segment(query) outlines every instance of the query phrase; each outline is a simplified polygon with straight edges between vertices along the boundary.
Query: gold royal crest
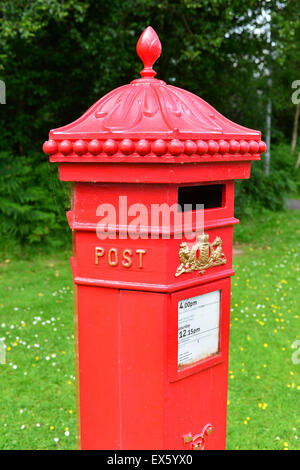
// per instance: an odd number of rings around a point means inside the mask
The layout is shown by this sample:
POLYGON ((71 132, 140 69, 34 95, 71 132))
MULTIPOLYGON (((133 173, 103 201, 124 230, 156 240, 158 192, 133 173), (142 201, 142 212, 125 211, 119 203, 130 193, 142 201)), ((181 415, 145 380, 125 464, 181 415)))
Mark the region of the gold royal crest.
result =
POLYGON ((222 250, 222 240, 218 235, 212 243, 209 242, 209 234, 204 233, 197 236, 198 242, 189 248, 186 242, 181 243, 179 251, 179 258, 181 263, 174 276, 180 276, 181 274, 195 271, 199 271, 200 274, 204 274, 205 270, 211 267, 221 265, 227 262, 226 258, 222 250))

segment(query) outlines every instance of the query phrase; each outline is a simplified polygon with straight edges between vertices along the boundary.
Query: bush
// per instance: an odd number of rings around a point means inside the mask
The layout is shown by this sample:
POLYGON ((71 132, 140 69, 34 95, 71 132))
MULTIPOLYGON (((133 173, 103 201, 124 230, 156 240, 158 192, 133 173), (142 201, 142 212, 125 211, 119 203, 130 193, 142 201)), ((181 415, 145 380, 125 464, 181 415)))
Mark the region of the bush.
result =
POLYGON ((49 244, 53 246, 61 246, 65 243, 68 226, 65 216, 65 211, 68 207, 69 202, 68 185, 60 182, 57 175, 57 168, 46 161, 47 157, 40 153, 16 157, 7 152, 0 152, 0 237, 3 241, 14 239, 22 245, 28 244, 33 245, 49 244))
POLYGON ((298 191, 300 187, 300 170, 295 171, 295 166, 296 156, 290 154, 290 146, 286 144, 281 144, 271 148, 271 168, 269 177, 265 174, 264 170, 263 155, 261 161, 252 163, 250 179, 236 182, 235 199, 235 212, 238 217, 251 216, 264 208, 273 211, 283 210, 285 206, 287 194, 298 191))

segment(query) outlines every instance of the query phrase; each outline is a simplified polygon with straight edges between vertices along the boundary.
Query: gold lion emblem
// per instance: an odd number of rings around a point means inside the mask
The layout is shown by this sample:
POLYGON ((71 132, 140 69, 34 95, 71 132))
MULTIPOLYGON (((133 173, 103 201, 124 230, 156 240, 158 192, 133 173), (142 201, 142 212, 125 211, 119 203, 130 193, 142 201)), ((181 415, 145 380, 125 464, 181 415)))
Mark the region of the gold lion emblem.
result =
POLYGON ((176 277, 182 274, 197 271, 202 275, 205 271, 205 270, 211 267, 221 265, 227 262, 226 258, 222 250, 222 240, 218 235, 214 241, 210 244, 208 234, 202 233, 197 238, 198 242, 189 248, 186 242, 181 243, 179 251, 179 259, 181 263, 175 274, 176 277))

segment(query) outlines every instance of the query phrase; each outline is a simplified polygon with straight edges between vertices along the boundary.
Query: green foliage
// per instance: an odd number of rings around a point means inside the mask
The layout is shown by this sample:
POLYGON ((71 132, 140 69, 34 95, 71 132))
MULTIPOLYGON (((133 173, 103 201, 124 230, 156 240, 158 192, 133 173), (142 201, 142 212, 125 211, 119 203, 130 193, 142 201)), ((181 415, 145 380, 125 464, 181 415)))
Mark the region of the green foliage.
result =
POLYGON ((18 240, 23 246, 25 243, 34 244, 49 243, 60 247, 66 238, 66 230, 67 226, 64 211, 68 206, 68 196, 67 187, 59 182, 55 166, 48 163, 47 158, 39 154, 34 154, 16 157, 7 152, 0 152, 1 171, 0 176, 0 238, 3 240, 12 238, 18 240))
POLYGON ((293 155, 292 156, 290 150, 290 146, 284 143, 280 143, 271 149, 272 155, 272 161, 271 165, 274 172, 282 171, 286 174, 286 178, 292 180, 296 186, 293 190, 300 191, 300 167, 296 171, 295 167, 297 156, 300 151, 300 146, 297 147, 293 155))
POLYGON ((251 178, 247 180, 241 180, 236 183, 235 196, 235 212, 238 217, 248 216, 252 216, 266 209, 273 211, 278 211, 284 209, 287 195, 292 192, 296 192, 300 185, 300 169, 295 173, 295 156, 290 155, 290 146, 283 143, 272 148, 271 174, 267 176, 264 172, 263 163, 263 155, 261 161, 252 163, 251 170, 251 178))
POLYGON ((259 85, 255 76, 265 45, 265 34, 258 36, 254 32, 258 17, 267 1, 248 0, 244 3, 237 0, 192 1, 182 0, 137 0, 105 2, 82 1, 34 0, 21 2, 12 0, 8 3, 0 2, 0 38, 3 52, 1 79, 5 80, 7 91, 7 103, 0 112, 0 148, 19 154, 25 154, 32 149, 36 150, 47 137, 49 129, 71 122, 78 117, 92 104, 110 90, 139 76, 142 65, 135 53, 136 42, 144 28, 150 24, 158 31, 163 47, 163 53, 156 65, 158 77, 197 94, 209 102, 225 115, 241 124, 260 129, 264 124, 263 100, 259 99, 258 90, 259 85))

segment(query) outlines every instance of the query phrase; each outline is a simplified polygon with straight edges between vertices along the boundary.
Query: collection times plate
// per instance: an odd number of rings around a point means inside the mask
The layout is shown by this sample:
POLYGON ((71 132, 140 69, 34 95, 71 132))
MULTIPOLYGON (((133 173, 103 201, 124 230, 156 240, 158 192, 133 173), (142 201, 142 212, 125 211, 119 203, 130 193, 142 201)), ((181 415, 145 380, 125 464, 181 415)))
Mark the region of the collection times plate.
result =
POLYGON ((185 367, 207 357, 217 353, 219 349, 219 330, 220 308, 220 291, 215 291, 209 293, 178 301, 178 369, 185 367))

